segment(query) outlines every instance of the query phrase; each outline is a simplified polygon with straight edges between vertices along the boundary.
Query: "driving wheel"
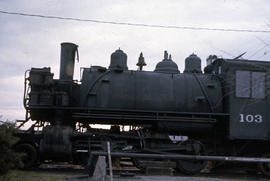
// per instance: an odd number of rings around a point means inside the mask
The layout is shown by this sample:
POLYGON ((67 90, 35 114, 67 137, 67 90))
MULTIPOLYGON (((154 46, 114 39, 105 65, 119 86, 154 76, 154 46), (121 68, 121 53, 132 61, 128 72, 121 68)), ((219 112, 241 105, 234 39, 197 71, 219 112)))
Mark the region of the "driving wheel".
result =
MULTIPOLYGON (((176 169, 182 173, 192 175, 198 173, 204 168, 205 168, 207 161, 197 160, 178 160, 176 163, 176 169)), ((186 147, 186 149, 183 154, 190 155, 201 155, 205 154, 205 149, 203 145, 199 141, 193 140, 187 140, 183 142, 180 144, 186 147)))

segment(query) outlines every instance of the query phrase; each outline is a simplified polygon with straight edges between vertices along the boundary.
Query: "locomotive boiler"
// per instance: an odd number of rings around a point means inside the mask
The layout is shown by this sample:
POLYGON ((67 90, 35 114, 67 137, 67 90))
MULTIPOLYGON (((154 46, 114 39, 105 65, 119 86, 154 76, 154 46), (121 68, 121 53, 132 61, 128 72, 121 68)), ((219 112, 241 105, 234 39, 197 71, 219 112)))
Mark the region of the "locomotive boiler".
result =
MULTIPOLYGON (((88 68, 82 68, 82 74, 80 82, 73 80, 74 65, 78 46, 72 43, 61 43, 61 49, 60 78, 55 80, 49 68, 33 68, 26 72, 25 84, 24 103, 26 110, 26 119, 22 124, 29 120, 35 121, 29 132, 18 134, 21 140, 17 146, 17 150, 30 150, 34 156, 26 162, 30 166, 38 161, 51 160, 70 160, 76 162, 86 162, 89 152, 107 150, 104 146, 105 141, 111 141, 112 151, 125 152, 168 154, 231 156, 259 158, 268 157, 269 151, 270 128, 268 111, 269 101, 268 93, 269 89, 268 79, 269 62, 234 59, 225 59, 209 56, 204 72, 201 69, 201 59, 193 53, 185 59, 185 69, 182 74, 170 55, 165 50, 163 60, 158 63, 154 71, 145 71, 141 69, 146 63, 141 52, 138 63, 138 70, 129 70, 127 64, 127 56, 120 48, 111 54, 110 64, 108 68, 100 66, 92 66, 88 68), (93 124, 110 125, 112 129, 92 128, 93 124), (36 131, 37 126, 43 128, 41 132, 36 131)), ((189 174, 198 172, 205 167, 205 161, 180 160, 175 160, 178 170, 189 174)), ((266 161, 261 161, 259 165, 260 171, 270 175, 270 168, 266 161)), ((134 161, 140 167, 138 159, 134 161)))

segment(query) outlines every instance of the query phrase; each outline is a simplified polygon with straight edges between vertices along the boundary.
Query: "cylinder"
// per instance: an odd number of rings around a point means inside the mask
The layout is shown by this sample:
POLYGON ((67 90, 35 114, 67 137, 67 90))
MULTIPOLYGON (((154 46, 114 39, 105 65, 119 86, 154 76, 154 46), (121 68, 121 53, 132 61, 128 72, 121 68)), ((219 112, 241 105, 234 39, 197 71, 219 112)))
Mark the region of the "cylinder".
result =
POLYGON ((78 45, 71 43, 61 43, 61 48, 60 65, 60 77, 58 77, 62 80, 68 80, 72 81, 73 80, 74 68, 75 54, 77 50, 78 46, 78 45))

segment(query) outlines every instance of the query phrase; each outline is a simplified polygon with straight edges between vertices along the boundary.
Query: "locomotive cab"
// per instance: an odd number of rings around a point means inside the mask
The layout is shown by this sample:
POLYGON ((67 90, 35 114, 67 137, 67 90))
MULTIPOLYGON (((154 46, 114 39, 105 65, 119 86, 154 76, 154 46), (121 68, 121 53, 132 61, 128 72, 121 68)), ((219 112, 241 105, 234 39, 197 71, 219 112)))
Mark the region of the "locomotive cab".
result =
POLYGON ((260 61, 238 60, 222 59, 218 59, 211 65, 214 66, 212 73, 217 74, 221 76, 223 80, 224 102, 224 111, 230 114, 229 127, 229 139, 256 140, 270 140, 270 126, 268 118, 269 114, 269 96, 267 96, 269 93, 269 79, 267 75, 270 64, 267 62, 260 61))

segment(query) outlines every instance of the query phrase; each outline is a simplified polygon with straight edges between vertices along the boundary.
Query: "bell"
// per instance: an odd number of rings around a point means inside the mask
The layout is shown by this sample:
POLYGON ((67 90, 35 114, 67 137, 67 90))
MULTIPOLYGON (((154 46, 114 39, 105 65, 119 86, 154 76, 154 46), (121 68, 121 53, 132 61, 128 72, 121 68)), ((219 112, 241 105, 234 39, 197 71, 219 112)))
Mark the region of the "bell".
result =
POLYGON ((136 65, 138 66, 140 71, 142 70, 143 66, 146 66, 145 60, 143 56, 143 53, 141 52, 139 57, 138 62, 136 65))

